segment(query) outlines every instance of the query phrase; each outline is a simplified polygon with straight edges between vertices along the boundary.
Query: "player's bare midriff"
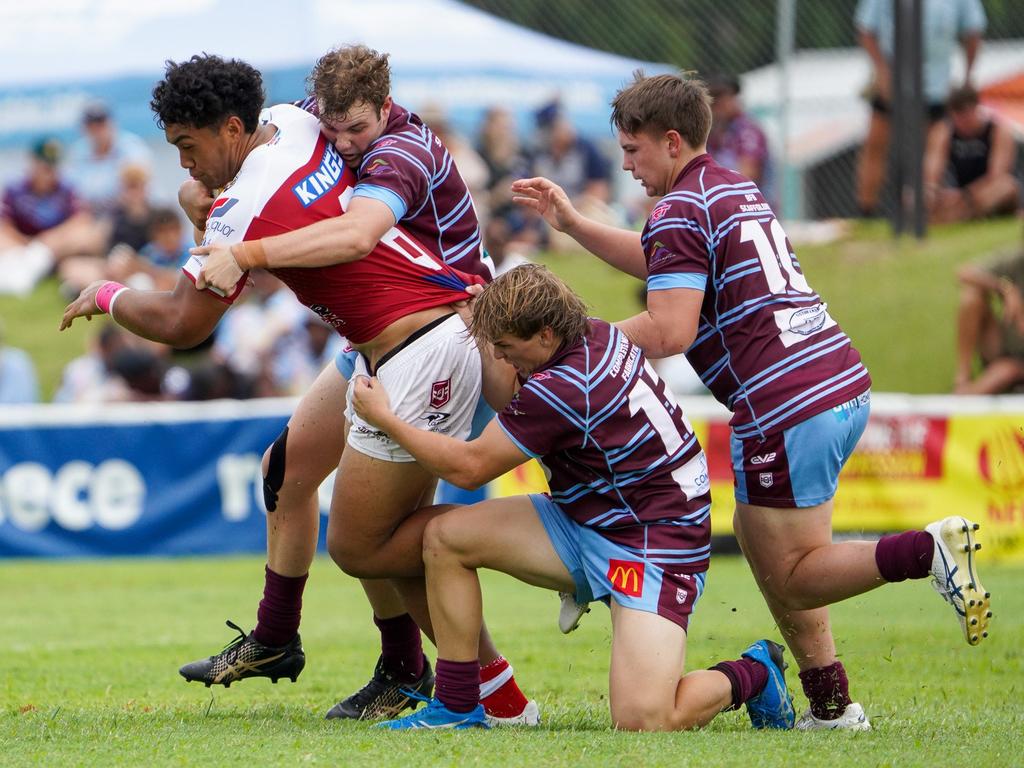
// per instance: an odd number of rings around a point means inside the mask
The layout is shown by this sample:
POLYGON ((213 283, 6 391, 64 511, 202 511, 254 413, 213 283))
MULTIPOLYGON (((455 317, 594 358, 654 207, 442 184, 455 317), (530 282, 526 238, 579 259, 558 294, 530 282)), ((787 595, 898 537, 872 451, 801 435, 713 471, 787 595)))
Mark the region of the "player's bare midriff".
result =
POLYGON ((423 310, 404 316, 389 325, 375 337, 367 342, 351 346, 358 351, 368 359, 371 371, 375 369, 378 361, 385 355, 403 342, 411 335, 424 326, 440 317, 451 314, 456 310, 450 305, 443 305, 423 310))

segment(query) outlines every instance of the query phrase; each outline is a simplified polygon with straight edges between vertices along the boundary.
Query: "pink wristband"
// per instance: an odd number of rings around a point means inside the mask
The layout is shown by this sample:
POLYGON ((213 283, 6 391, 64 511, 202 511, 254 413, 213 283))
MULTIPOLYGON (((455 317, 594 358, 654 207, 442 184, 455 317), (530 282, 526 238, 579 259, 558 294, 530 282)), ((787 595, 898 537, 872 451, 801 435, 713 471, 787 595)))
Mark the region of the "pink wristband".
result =
POLYGON ((115 296, 120 292, 127 289, 127 287, 117 282, 112 281, 108 281, 101 286, 98 290, 95 299, 96 304, 102 313, 109 313, 111 304, 115 296))

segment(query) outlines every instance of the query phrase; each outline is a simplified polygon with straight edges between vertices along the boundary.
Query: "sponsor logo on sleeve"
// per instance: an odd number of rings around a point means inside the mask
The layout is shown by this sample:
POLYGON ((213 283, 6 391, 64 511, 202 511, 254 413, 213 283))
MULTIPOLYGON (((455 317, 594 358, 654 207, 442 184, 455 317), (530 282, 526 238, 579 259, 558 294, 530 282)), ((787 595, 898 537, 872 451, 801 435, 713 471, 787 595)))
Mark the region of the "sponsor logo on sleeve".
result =
POLYGON ((391 165, 385 160, 379 158, 374 160, 365 168, 364 173, 367 175, 379 175, 391 169, 391 165))
POLYGON ((449 403, 451 392, 451 378, 445 380, 432 383, 430 395, 430 408, 438 409, 449 403))
POLYGON ((613 590, 631 597, 641 597, 643 592, 645 563, 637 561, 629 561, 610 559, 607 574, 613 590))

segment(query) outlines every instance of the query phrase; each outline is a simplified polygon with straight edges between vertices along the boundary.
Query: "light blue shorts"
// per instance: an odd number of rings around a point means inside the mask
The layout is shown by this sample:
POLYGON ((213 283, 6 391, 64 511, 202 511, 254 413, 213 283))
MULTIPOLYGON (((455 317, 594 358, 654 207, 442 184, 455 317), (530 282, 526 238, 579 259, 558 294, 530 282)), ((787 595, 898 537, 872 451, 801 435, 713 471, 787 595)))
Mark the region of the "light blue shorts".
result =
POLYGON ((573 521, 546 494, 531 494, 530 498, 556 552, 576 583, 576 602, 584 603, 600 600, 606 603, 612 598, 621 606, 660 615, 687 629, 689 617, 703 592, 707 573, 675 573, 667 571, 644 556, 611 541, 596 531, 573 521))

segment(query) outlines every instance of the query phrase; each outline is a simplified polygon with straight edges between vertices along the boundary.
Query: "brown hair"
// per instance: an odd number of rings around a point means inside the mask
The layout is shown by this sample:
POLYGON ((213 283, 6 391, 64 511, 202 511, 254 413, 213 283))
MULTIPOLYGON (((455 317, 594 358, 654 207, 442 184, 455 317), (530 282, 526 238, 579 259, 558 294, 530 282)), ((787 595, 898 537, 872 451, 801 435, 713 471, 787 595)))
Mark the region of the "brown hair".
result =
POLYGON ((947 104, 950 111, 957 112, 963 112, 979 104, 979 94, 971 85, 964 85, 955 89, 950 93, 947 104))
POLYGON ((317 99, 322 117, 339 118, 347 114, 353 105, 362 102, 373 105, 379 114, 390 92, 390 72, 387 54, 378 52, 364 45, 350 45, 331 50, 318 60, 307 80, 310 94, 317 99))
POLYGON ((705 145, 711 126, 711 100, 704 82, 685 73, 645 76, 642 70, 635 70, 633 82, 619 90, 612 102, 611 122, 618 129, 629 134, 637 134, 643 131, 661 133, 671 130, 676 130, 693 150, 705 145))
POLYGON ((586 304, 570 287, 543 266, 534 264, 519 266, 501 275, 485 288, 474 303, 471 333, 479 340, 492 342, 507 334, 527 340, 545 327, 550 327, 556 336, 571 344, 580 341, 589 328, 586 304))

